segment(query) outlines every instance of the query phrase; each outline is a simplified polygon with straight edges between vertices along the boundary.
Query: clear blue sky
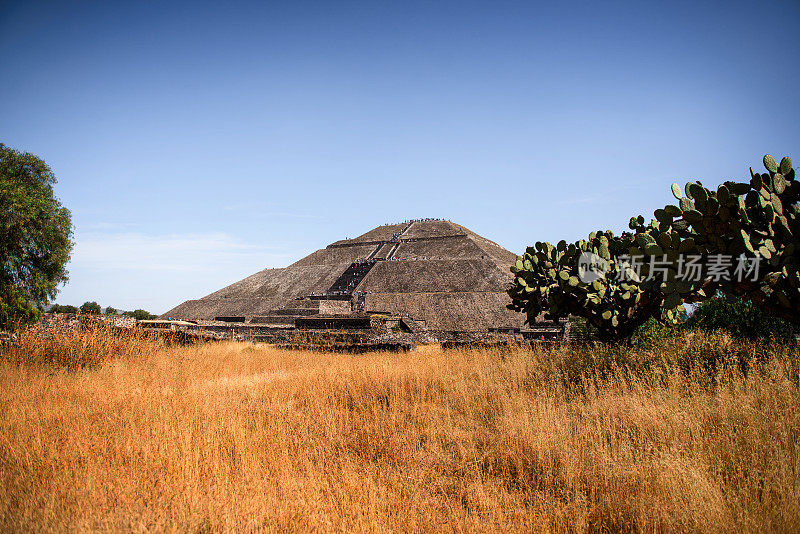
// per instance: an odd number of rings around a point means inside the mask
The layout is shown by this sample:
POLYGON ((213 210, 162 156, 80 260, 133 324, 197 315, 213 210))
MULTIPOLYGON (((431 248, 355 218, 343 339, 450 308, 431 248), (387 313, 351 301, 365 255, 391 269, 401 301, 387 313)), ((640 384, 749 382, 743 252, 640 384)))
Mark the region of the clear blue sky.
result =
POLYGON ((356 235, 382 223, 418 217, 450 218, 518 253, 537 240, 579 239, 597 228, 624 229, 630 215, 648 214, 670 200, 670 183, 698 178, 708 185, 746 176, 766 152, 800 158, 800 1, 785 2, 511 2, 80 2, 0 1, 0 142, 44 157, 58 175, 57 195, 72 212, 77 235, 68 283, 56 300, 78 305, 89 299, 124 309, 145 308, 160 313, 188 298, 197 298, 263 268, 284 266, 335 240, 356 235))

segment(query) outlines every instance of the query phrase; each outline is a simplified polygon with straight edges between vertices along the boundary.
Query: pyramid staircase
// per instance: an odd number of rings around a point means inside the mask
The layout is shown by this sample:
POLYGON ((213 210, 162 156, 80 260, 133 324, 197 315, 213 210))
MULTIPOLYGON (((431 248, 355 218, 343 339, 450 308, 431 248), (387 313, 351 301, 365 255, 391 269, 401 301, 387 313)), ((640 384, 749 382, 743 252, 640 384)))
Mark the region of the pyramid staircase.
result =
POLYGON ((386 255, 385 259, 388 260, 392 259, 395 253, 399 247, 400 246, 400 242, 398 242, 393 244, 386 255))
POLYGON ((377 257, 376 256, 380 258, 378 255, 381 250, 384 246, 382 243, 377 245, 373 252, 365 259, 370 260, 377 257))
POLYGON ((378 250, 372 255, 370 259, 384 260, 390 258, 390 253, 396 245, 395 243, 387 242, 380 245, 378 250))
POLYGON ((377 262, 377 260, 367 260, 369 261, 356 262, 352 263, 336 280, 327 291, 327 295, 351 295, 355 289, 377 262))

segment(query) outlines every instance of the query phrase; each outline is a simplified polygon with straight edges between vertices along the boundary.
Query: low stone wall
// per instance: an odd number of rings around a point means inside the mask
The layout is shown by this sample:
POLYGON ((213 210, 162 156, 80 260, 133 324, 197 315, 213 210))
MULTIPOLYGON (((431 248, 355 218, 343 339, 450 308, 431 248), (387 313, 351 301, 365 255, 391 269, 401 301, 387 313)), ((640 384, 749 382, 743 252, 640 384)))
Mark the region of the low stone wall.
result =
POLYGON ((45 313, 42 318, 41 325, 47 328, 72 328, 80 324, 93 323, 103 323, 114 327, 131 329, 135 327, 137 323, 136 318, 120 315, 105 315, 83 314, 61 313, 45 313))
POLYGON ((324 315, 346 315, 351 313, 351 304, 349 300, 321 300, 319 303, 319 314, 324 315))
POLYGON ((293 325, 296 317, 297 316, 285 314, 275 314, 277 315, 259 316, 255 316, 250 319, 248 324, 261 324, 284 325, 293 325))
POLYGON ((371 327, 371 321, 369 316, 334 316, 322 317, 312 316, 310 317, 298 317, 295 321, 295 326, 299 329, 306 329, 315 330, 324 329, 339 330, 343 329, 348 330, 369 330, 371 327))

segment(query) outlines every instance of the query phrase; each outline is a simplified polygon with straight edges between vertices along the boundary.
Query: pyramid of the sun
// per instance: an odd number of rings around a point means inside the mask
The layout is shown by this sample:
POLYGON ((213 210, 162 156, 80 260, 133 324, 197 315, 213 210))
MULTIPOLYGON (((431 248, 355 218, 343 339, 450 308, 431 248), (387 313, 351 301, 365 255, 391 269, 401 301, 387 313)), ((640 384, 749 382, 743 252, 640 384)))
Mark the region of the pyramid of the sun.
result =
POLYGON ((351 300, 354 312, 372 312, 409 317, 424 322, 429 330, 486 332, 489 328, 517 328, 523 326, 524 316, 505 309, 510 300, 505 291, 511 279, 509 268, 515 261, 515 254, 459 225, 444 220, 419 220, 410 222, 378 227, 354 239, 337 241, 285 268, 266 269, 200 299, 187 301, 161 316, 184 319, 211 320, 221 316, 255 317, 269 315, 277 310, 297 307, 298 299, 318 299, 351 300))

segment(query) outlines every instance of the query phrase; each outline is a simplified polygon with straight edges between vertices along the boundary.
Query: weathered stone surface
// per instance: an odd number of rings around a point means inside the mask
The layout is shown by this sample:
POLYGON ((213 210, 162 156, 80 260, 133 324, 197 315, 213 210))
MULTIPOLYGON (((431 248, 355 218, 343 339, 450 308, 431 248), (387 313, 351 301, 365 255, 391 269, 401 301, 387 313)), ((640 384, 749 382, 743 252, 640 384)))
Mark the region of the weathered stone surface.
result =
POLYGON ((354 239, 338 241, 282 269, 266 269, 198 300, 187 301, 161 316, 193 320, 210 320, 217 316, 276 316, 276 310, 308 306, 306 297, 318 298, 332 287, 341 288, 341 277, 354 262, 370 260, 377 262, 343 294, 334 295, 345 303, 325 304, 326 309, 333 305, 339 315, 352 303, 353 312, 382 312, 425 322, 429 330, 476 332, 486 332, 489 328, 522 327, 524 317, 505 308, 510 299, 504 292, 511 279, 509 268, 515 260, 515 254, 457 224, 440 220, 425 220, 378 227, 354 239))

